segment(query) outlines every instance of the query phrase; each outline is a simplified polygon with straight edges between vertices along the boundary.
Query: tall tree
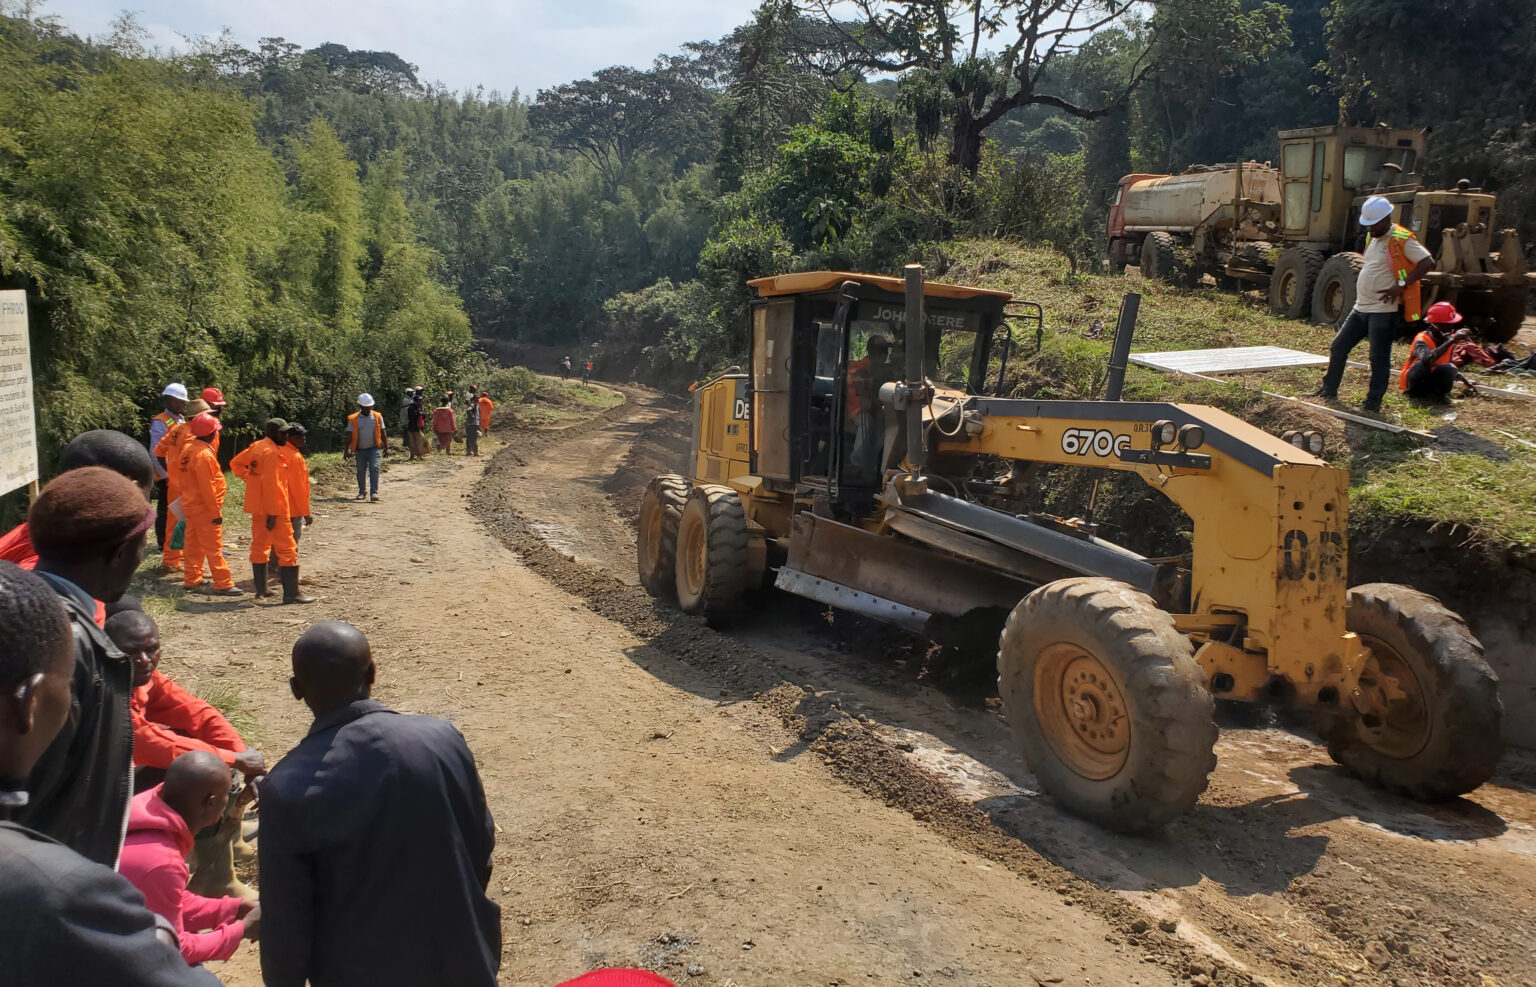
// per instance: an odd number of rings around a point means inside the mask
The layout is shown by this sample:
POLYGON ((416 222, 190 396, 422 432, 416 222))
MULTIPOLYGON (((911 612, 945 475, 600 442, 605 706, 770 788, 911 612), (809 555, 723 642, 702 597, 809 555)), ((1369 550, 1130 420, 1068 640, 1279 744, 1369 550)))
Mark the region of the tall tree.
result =
POLYGON ((1283 31, 1283 8, 1269 2, 1251 11, 1241 0, 1156 0, 1143 4, 1111 0, 806 0, 806 7, 835 25, 839 12, 852 7, 860 17, 844 34, 857 49, 840 67, 906 74, 904 95, 920 126, 932 129, 948 124, 951 163, 974 175, 980 164, 982 143, 987 130, 1016 108, 1041 105, 1085 120, 1096 120, 1123 104, 1159 66, 1196 52, 1238 54, 1271 48, 1283 31), (1052 85, 1051 71, 1100 31, 1136 20, 1144 6, 1154 10, 1142 47, 1122 88, 1108 97, 1085 103, 1066 98, 1052 85))

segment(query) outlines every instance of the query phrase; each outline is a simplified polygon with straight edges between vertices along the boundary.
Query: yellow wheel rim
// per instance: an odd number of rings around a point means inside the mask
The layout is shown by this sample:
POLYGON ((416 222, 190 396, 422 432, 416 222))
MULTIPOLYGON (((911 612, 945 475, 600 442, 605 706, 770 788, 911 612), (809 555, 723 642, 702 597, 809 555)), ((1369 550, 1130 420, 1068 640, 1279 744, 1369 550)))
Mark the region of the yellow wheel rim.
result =
POLYGON ((1382 755, 1398 759, 1412 758, 1422 751, 1430 740, 1431 724, 1422 689, 1411 667, 1394 648, 1374 636, 1361 635, 1361 641, 1370 648, 1371 655, 1361 672, 1359 690, 1373 700, 1374 711, 1357 717, 1357 728, 1362 739, 1382 755))
POLYGON ((1036 664, 1034 680, 1034 714, 1055 754, 1075 773, 1089 780, 1104 780, 1115 776, 1126 764, 1130 743, 1130 723, 1127 706, 1119 685, 1100 661, 1076 645, 1059 643, 1043 649, 1036 664))
POLYGON ((707 541, 703 524, 694 512, 685 512, 681 524, 678 552, 678 570, 682 575, 686 594, 695 598, 701 594, 705 582, 707 541))

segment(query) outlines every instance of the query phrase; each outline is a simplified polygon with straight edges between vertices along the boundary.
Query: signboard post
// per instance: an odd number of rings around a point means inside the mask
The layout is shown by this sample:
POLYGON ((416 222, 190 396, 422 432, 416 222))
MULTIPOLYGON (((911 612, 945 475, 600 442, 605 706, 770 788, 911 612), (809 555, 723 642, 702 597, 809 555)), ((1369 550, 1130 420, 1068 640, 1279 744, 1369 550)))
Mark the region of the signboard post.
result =
POLYGON ((22 486, 32 486, 34 495, 39 475, 36 436, 36 421, 29 341, 26 291, 17 289, 0 291, 0 494, 8 493, 22 486))

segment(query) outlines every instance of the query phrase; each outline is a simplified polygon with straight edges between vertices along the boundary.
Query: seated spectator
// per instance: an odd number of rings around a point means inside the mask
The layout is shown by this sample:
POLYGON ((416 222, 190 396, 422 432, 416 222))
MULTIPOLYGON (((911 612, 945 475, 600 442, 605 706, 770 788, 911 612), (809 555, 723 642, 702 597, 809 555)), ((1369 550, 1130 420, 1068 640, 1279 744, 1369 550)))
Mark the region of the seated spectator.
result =
MULTIPOLYGON (((189 968, 154 914, 144 907, 142 895, 121 875, 23 825, 0 821, 0 929, 4 929, 4 960, 0 967, 0 984, 111 984, 115 987, 217 987, 218 980, 205 971, 189 968)), ((76 656, 70 622, 55 591, 38 577, 0 561, 0 805, 6 813, 28 804, 27 775, 70 717, 76 656)))
POLYGON ((148 908, 168 921, 178 936, 182 957, 190 964, 231 958, 243 938, 257 939, 260 917, 259 905, 237 897, 206 898, 187 890, 189 872, 186 857, 193 847, 195 833, 219 823, 226 809, 229 789, 229 768, 215 755, 201 750, 180 755, 167 770, 164 782, 138 794, 133 800, 119 872, 143 893, 148 908))
POLYGON ((105 630, 114 643, 133 663, 131 711, 134 737, 134 765, 164 772, 180 756, 194 750, 216 755, 222 762, 249 777, 266 773, 262 752, 247 747, 238 732, 214 706, 185 690, 157 669, 162 654, 158 627, 154 620, 140 610, 123 610, 108 618, 105 630))

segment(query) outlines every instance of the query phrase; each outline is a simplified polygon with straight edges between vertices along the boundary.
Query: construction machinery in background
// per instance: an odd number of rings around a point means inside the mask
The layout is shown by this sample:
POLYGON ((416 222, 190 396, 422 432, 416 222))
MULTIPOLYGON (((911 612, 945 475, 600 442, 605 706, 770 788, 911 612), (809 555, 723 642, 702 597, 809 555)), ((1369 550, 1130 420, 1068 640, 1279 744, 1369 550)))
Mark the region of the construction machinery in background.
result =
POLYGON ((1337 327, 1352 309, 1366 233, 1358 224, 1359 208, 1370 195, 1383 195, 1394 203, 1394 219, 1412 231, 1436 259, 1435 270, 1425 278, 1427 304, 1450 300, 1486 342, 1504 342, 1514 337, 1524 318, 1532 278, 1514 229, 1495 230, 1496 197, 1461 180, 1454 190, 1426 190, 1419 176, 1426 149, 1422 131, 1330 126, 1280 132, 1280 167, 1254 162, 1194 167, 1179 175, 1132 174, 1122 178, 1110 206, 1107 223, 1108 253, 1114 271, 1138 263, 1145 277, 1189 285, 1210 274, 1221 288, 1267 287, 1270 308, 1278 314, 1337 327))
POLYGON ((1323 460, 1320 433, 1272 435, 1210 406, 1120 401, 1138 297, 1129 294, 1118 326, 1105 401, 1048 401, 995 396, 1006 371, 1007 293, 926 282, 915 264, 900 278, 833 272, 800 273, 753 280, 750 373, 727 372, 696 387, 694 437, 689 474, 656 476, 648 485, 639 517, 639 574, 645 589, 713 622, 728 620, 773 587, 945 642, 992 641, 1006 714, 1029 765, 1045 790, 1070 810, 1112 829, 1131 831, 1157 827, 1192 807, 1215 765, 1213 699, 1295 705, 1320 712, 1331 757, 1367 780, 1418 799, 1443 799, 1471 791, 1489 778, 1502 751, 1497 683, 1466 624, 1435 599, 1399 584, 1346 585, 1348 475, 1323 460), (1191 550, 1181 558, 1150 559, 1097 536, 1094 523, 1030 511, 1041 472, 1056 467, 1130 471, 1187 512, 1194 528, 1191 550))

